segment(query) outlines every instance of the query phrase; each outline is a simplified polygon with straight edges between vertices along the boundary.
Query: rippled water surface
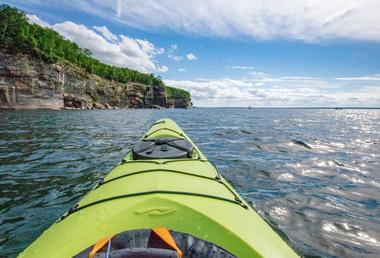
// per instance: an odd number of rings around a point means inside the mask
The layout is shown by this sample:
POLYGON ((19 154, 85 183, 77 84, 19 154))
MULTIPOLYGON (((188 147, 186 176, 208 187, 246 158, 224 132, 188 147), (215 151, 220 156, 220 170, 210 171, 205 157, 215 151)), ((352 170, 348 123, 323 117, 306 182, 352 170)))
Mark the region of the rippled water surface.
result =
POLYGON ((208 157, 215 162, 220 171, 272 226, 285 234, 300 255, 330 257, 379 257, 380 246, 380 110, 313 110, 291 109, 193 109, 189 110, 110 110, 88 111, 14 111, 0 112, 0 255, 14 257, 36 238, 93 186, 121 159, 155 120, 166 117, 174 119, 208 157))

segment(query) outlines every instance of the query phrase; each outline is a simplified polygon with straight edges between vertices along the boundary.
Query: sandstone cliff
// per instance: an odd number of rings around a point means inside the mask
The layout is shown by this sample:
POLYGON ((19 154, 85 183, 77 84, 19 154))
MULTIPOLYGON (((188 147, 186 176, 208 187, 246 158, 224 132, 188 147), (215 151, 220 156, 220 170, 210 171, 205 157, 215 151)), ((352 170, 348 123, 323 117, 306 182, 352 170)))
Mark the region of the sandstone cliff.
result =
POLYGON ((5 50, 0 50, 0 108, 47 108, 51 109, 70 108, 92 109, 117 108, 159 108, 163 107, 188 108, 192 105, 190 100, 186 98, 170 97, 168 98, 164 87, 146 85, 135 83, 123 83, 107 80, 96 75, 87 73, 82 69, 67 63, 60 63, 50 64, 33 57, 30 55, 22 54, 14 55, 5 50))

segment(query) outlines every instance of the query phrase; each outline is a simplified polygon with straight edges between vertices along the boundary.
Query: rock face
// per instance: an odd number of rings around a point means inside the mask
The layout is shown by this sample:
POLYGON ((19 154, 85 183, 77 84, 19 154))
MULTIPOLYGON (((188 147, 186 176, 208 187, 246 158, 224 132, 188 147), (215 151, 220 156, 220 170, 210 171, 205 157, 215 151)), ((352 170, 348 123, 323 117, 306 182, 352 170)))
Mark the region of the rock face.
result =
POLYGON ((191 107, 191 101, 184 99, 167 99, 164 87, 146 85, 135 83, 123 83, 107 80, 93 74, 90 74, 79 68, 65 63, 53 64, 46 63, 40 60, 27 55, 13 55, 4 50, 0 50, 0 108, 41 108, 58 109, 62 108, 91 109, 137 108, 148 108, 171 107, 186 108, 191 107))
POLYGON ((192 103, 191 100, 186 99, 182 98, 168 98, 167 101, 167 107, 172 108, 190 108, 192 107, 192 103))
POLYGON ((24 56, 21 58, 12 56, 12 55, 2 51, 0 53, 0 107, 6 107, 10 108, 14 107, 19 108, 59 108, 63 106, 63 96, 62 98, 63 86, 59 77, 59 71, 54 65, 45 65, 40 62, 30 60, 24 56))

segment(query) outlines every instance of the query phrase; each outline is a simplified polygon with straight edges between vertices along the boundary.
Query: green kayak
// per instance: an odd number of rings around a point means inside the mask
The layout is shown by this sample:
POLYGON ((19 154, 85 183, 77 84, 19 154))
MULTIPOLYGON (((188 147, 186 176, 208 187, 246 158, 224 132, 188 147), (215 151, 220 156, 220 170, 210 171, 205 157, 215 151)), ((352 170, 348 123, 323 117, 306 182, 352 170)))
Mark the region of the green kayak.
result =
MULTIPOLYGON (((163 227, 173 232, 182 233, 200 241, 214 245, 232 256, 223 257, 299 257, 287 244, 238 194, 199 150, 182 130, 171 119, 162 119, 154 123, 143 137, 117 166, 107 174, 102 182, 96 186, 74 206, 19 255, 19 257, 86 257, 77 255, 86 250, 92 250, 99 240, 125 232, 163 227)), ((133 256, 108 255, 94 257, 133 257, 133 256)), ((181 250, 186 258, 186 251, 181 250)), ((171 256, 156 256, 160 257, 173 257, 171 256)), ((109 245, 107 251, 111 251, 109 245)))

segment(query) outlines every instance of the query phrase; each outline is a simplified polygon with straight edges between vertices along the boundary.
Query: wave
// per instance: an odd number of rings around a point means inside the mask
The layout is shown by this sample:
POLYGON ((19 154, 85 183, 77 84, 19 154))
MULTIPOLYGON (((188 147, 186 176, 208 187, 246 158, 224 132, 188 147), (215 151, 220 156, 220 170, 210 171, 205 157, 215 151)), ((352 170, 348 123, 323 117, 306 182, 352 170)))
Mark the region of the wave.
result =
POLYGON ((294 144, 304 147, 308 149, 313 149, 310 145, 300 140, 297 140, 293 139, 290 141, 294 144))

